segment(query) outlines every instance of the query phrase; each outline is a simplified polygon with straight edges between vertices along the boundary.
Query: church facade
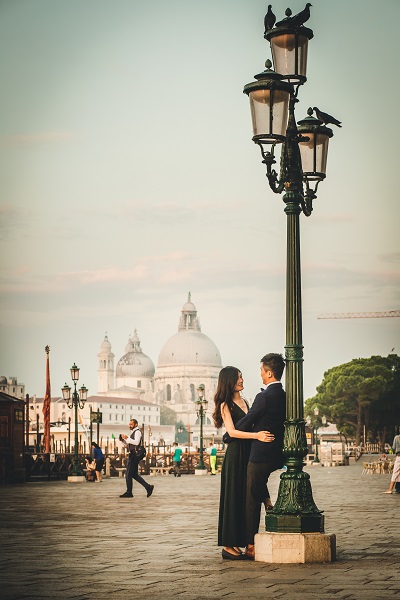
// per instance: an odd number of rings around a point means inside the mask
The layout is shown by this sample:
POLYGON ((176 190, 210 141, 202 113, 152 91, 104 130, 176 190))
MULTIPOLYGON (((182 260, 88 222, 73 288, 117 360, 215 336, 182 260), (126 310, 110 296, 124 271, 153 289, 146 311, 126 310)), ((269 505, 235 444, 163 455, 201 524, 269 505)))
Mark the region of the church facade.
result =
POLYGON ((213 400, 222 363, 218 348, 210 338, 202 332, 196 308, 189 293, 187 302, 183 305, 178 325, 178 331, 167 340, 161 349, 156 367, 151 359, 142 350, 137 331, 129 338, 124 354, 115 366, 111 345, 106 334, 98 354, 98 397, 124 398, 126 403, 131 399, 140 400, 159 406, 167 406, 175 412, 179 421, 194 432, 198 426, 198 420, 195 409, 195 402, 198 398, 198 388, 203 385, 205 398, 210 402, 204 424, 206 433, 216 433, 211 416, 213 409, 213 400))

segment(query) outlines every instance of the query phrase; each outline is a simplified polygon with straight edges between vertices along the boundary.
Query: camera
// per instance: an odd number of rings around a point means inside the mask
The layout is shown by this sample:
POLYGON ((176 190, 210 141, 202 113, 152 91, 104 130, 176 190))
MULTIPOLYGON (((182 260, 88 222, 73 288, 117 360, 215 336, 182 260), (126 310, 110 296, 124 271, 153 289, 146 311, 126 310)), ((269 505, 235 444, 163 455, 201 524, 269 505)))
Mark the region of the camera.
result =
POLYGON ((121 434, 119 436, 119 440, 121 441, 125 441, 124 440, 121 434))

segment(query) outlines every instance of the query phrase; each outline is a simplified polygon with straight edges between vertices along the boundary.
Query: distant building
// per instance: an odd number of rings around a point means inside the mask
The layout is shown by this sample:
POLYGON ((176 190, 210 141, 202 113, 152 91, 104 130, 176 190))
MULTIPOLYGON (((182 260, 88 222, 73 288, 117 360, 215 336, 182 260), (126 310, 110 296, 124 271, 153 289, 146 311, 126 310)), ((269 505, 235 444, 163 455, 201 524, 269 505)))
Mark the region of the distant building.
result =
POLYGON ((16 398, 25 399, 25 384, 18 382, 16 377, 11 377, 7 378, 4 376, 0 376, 0 391, 10 395, 16 398))

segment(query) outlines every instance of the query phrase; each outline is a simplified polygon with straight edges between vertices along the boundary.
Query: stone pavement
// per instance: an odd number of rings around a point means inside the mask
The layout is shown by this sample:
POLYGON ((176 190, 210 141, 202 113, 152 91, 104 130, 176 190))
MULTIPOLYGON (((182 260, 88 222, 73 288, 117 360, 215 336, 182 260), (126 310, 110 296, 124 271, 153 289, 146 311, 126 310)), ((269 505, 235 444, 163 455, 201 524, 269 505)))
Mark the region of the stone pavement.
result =
MULTIPOLYGON (((260 599, 333 600, 377 600, 400 599, 400 494, 382 495, 389 485, 390 475, 363 475, 361 462, 345 467, 306 467, 311 476, 314 498, 318 507, 325 512, 326 532, 337 534, 338 559, 335 563, 280 565, 246 561, 223 561, 216 540, 220 477, 160 476, 146 478, 156 485, 153 497, 147 498, 144 489, 134 482, 134 499, 120 499, 118 495, 124 491, 124 481, 118 478, 105 480, 101 483, 36 482, 0 487, 0 600, 58 599, 95 600, 115 599, 146 600, 260 599)), ((272 475, 271 496, 275 499, 280 471, 272 475)))

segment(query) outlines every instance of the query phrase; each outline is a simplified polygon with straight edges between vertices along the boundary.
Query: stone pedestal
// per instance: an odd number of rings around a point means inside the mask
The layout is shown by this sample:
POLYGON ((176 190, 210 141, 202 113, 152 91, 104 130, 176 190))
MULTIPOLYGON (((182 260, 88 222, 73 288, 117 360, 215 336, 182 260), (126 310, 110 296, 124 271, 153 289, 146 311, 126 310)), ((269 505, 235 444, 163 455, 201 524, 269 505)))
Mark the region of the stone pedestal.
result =
POLYGON ((207 475, 207 469, 195 469, 195 475, 207 475))
POLYGON ((334 534, 314 533, 280 533, 264 532, 255 535, 255 561, 270 563, 316 563, 331 562, 336 560, 336 537, 334 534))
POLYGON ((71 475, 72 476, 68 476, 68 482, 82 483, 86 481, 85 476, 71 475))

